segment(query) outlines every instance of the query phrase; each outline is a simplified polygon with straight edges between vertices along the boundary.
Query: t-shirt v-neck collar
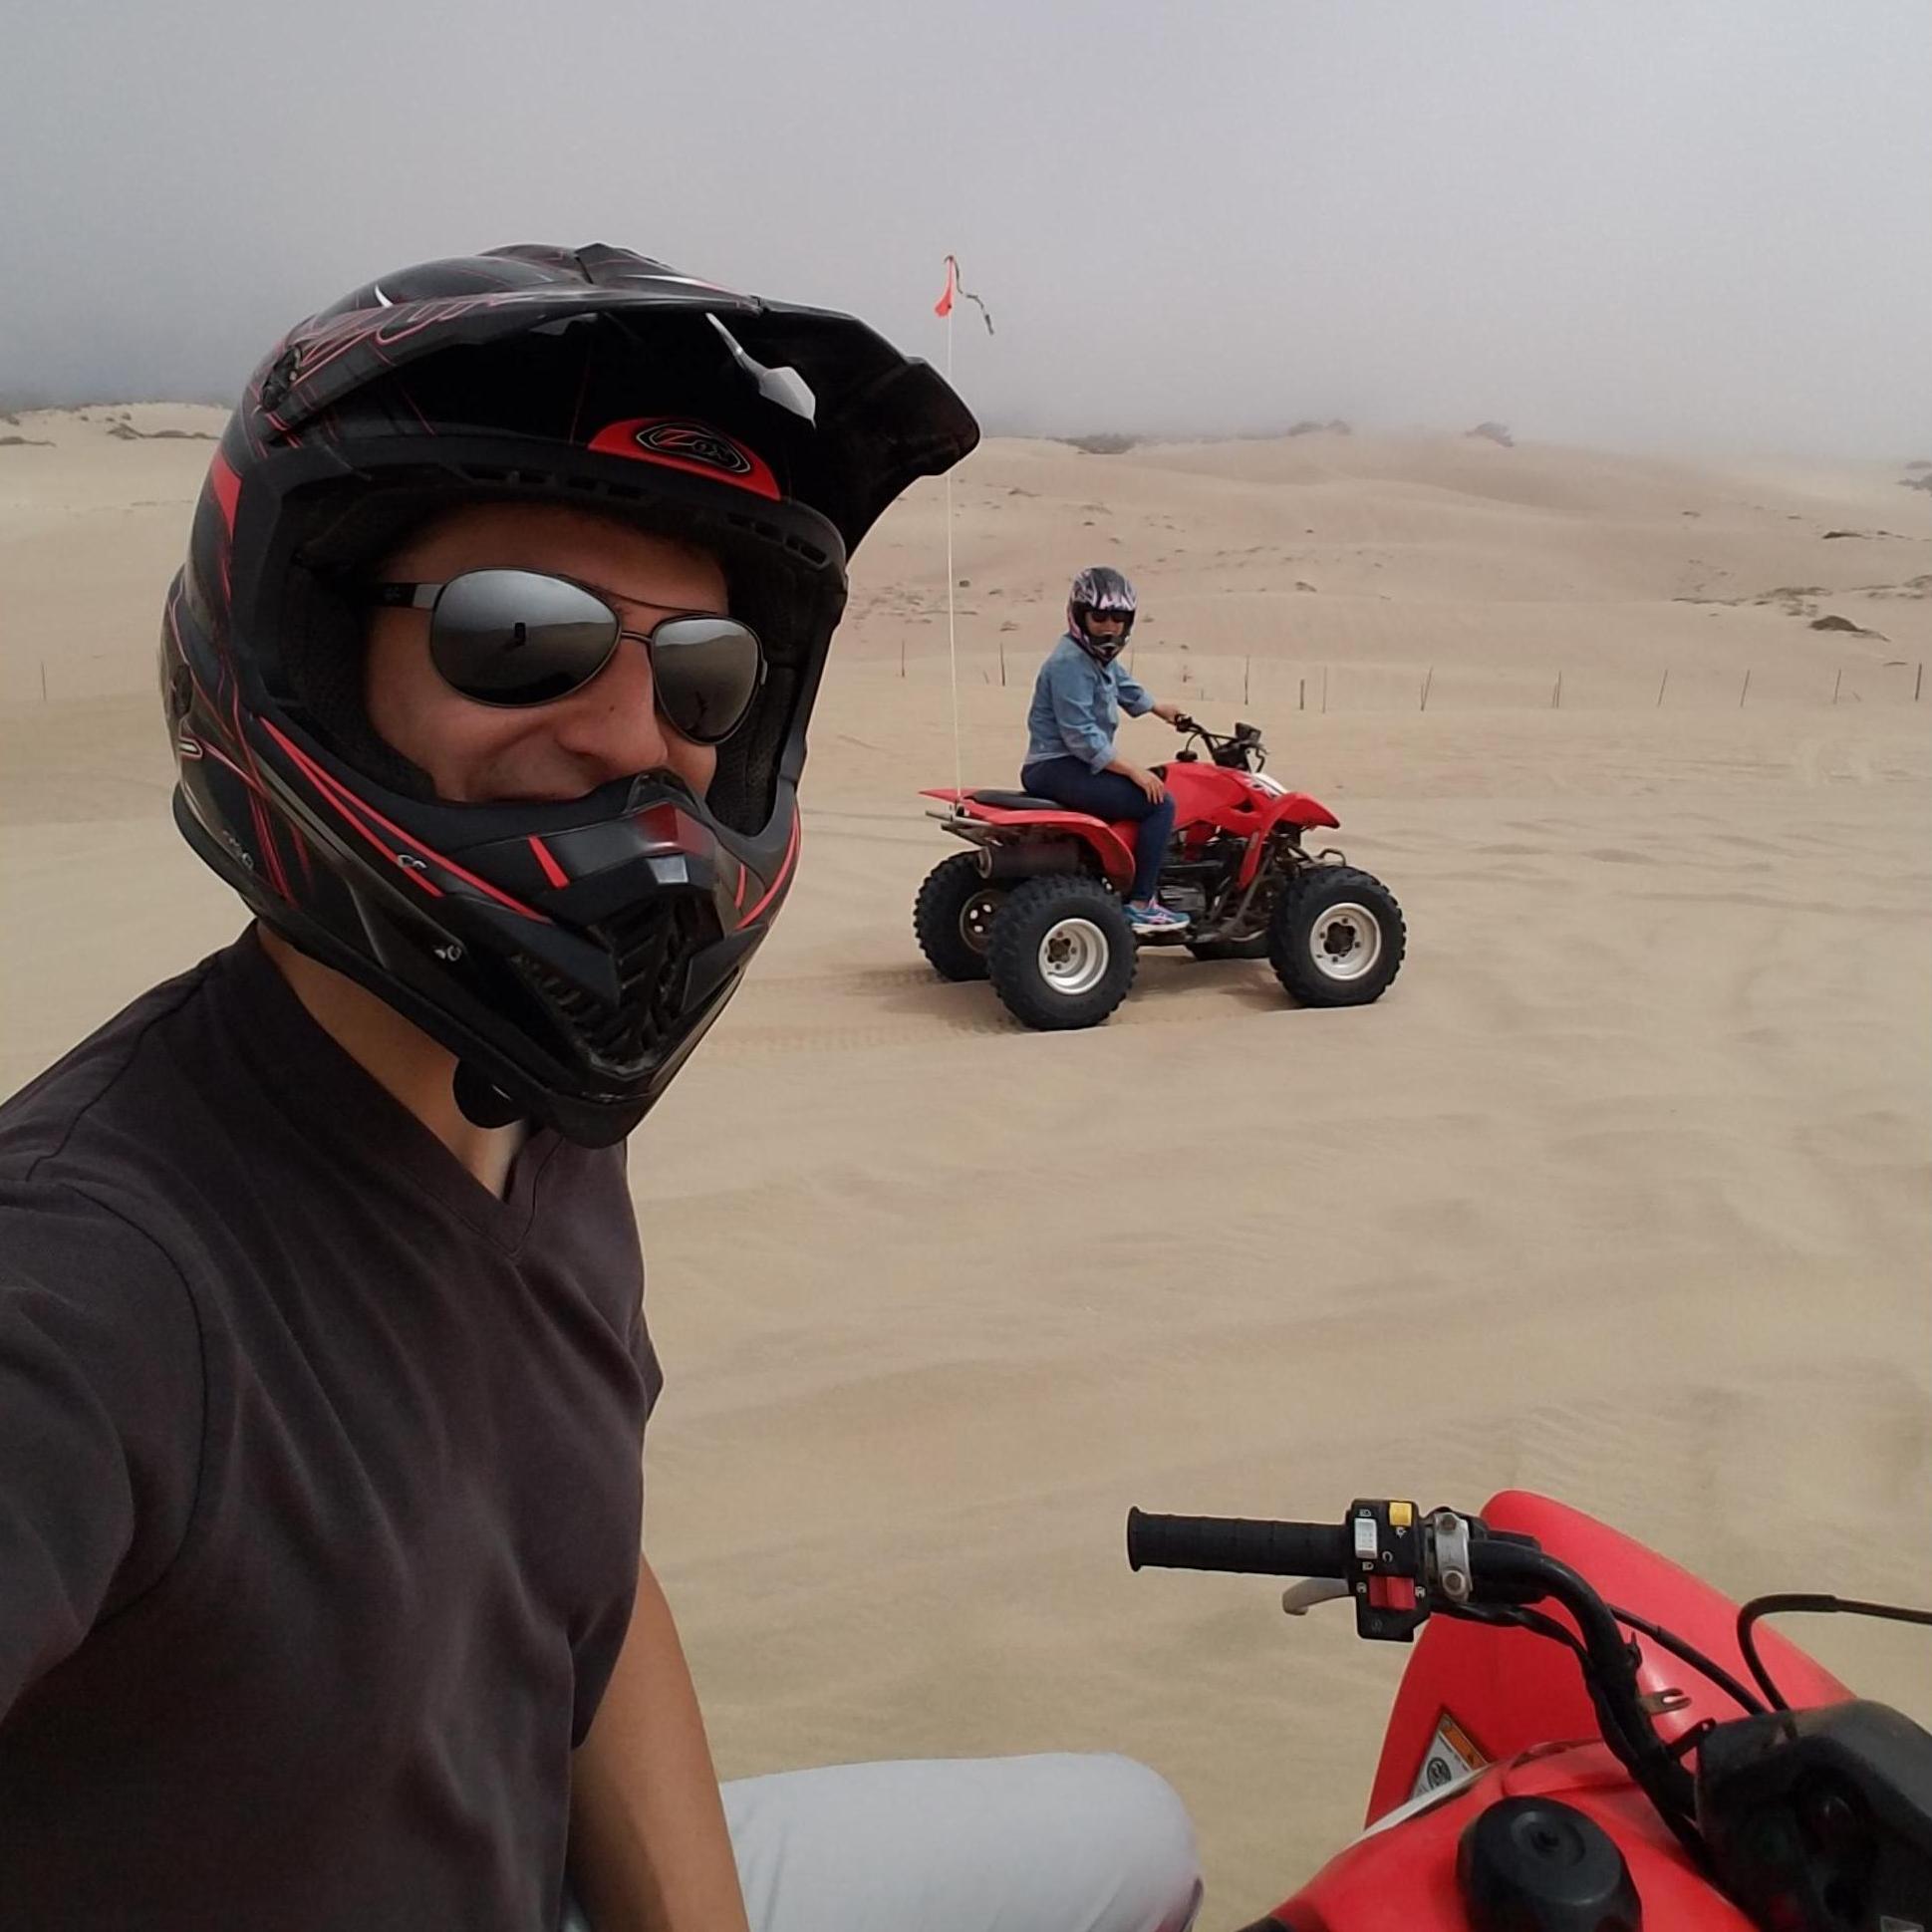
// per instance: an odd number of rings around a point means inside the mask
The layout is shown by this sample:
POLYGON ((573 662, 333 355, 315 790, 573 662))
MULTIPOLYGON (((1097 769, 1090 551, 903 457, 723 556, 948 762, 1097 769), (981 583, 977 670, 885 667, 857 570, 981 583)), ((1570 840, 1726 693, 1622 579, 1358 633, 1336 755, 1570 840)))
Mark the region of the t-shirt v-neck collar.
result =
POLYGON ((268 1097, 325 1159, 368 1177, 372 1188, 428 1197, 492 1242, 510 1251, 520 1247, 530 1232, 541 1173, 564 1144, 553 1129, 534 1128, 512 1161, 506 1195, 500 1199, 478 1181, 436 1136, 375 1079, 313 1018, 262 946, 255 926, 217 960, 209 988, 238 1055, 268 1097))

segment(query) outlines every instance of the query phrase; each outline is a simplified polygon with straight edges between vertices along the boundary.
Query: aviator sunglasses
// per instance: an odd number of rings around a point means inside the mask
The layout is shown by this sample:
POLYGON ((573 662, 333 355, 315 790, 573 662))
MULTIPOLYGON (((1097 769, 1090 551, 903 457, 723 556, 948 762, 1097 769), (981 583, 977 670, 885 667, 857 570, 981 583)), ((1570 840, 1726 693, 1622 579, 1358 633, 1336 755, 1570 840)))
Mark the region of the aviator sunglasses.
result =
POLYGON ((370 587, 369 600, 378 607, 428 611, 430 658, 443 681, 467 699, 502 708, 548 704, 586 687, 605 669, 627 637, 643 644, 651 662, 657 707, 680 733, 697 744, 718 745, 740 726, 764 679, 764 659, 758 638, 748 626, 726 616, 693 614, 666 617, 648 631, 627 630, 618 611, 599 593, 562 577, 515 569, 476 569, 439 583, 384 582, 370 587))

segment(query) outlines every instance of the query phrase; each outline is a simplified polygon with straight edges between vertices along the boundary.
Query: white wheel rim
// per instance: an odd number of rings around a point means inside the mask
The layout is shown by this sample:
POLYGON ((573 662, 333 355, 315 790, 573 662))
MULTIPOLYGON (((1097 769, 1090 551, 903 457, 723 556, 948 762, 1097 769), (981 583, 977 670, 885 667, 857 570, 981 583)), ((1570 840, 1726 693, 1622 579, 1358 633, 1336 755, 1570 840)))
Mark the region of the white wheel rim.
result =
POLYGON ((1357 902, 1341 902, 1316 913, 1308 935, 1308 951, 1312 965, 1327 979, 1346 982, 1357 980, 1374 970, 1383 950, 1383 930, 1377 914, 1357 902))
POLYGON ((1112 953, 1105 934, 1093 921, 1083 918, 1067 918, 1052 926, 1041 940, 1037 961, 1042 979, 1052 991, 1071 998, 1089 992, 1105 978, 1112 953))

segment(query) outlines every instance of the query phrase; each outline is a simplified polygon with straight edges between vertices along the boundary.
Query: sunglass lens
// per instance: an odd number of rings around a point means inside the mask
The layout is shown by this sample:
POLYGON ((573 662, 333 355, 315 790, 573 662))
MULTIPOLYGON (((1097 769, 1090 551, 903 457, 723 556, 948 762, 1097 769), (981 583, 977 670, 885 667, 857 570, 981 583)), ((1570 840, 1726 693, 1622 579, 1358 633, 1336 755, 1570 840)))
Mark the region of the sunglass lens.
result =
POLYGON ((728 737, 744 719, 763 678, 762 652, 756 635, 747 627, 729 618, 695 616, 665 620, 651 632, 651 658, 657 701, 665 716, 684 735, 698 743, 715 744, 728 737))
POLYGON ((430 631, 431 659, 442 678, 462 695, 482 703, 504 706, 540 705, 566 695, 598 676, 616 648, 620 626, 615 615, 597 596, 555 577, 515 570, 478 570, 451 579, 435 602, 430 631))

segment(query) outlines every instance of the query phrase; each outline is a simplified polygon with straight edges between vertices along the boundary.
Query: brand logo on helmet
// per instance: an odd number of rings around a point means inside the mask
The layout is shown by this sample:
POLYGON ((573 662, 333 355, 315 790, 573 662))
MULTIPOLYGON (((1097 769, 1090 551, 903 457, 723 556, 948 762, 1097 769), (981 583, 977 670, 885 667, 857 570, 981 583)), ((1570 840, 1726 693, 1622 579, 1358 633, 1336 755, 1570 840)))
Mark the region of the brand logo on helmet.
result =
POLYGON ((635 441, 644 449, 714 467, 736 477, 750 476, 753 470, 752 460, 741 448, 718 433, 697 422, 665 420, 639 428, 635 433, 635 441))
POLYGON ((592 452, 626 456, 720 481, 777 501, 782 494, 774 472, 762 458, 727 434, 691 417, 663 416, 628 419, 606 425, 589 441, 592 452))

